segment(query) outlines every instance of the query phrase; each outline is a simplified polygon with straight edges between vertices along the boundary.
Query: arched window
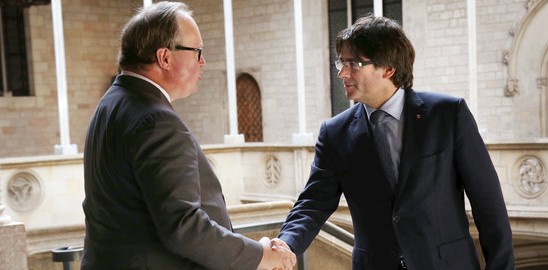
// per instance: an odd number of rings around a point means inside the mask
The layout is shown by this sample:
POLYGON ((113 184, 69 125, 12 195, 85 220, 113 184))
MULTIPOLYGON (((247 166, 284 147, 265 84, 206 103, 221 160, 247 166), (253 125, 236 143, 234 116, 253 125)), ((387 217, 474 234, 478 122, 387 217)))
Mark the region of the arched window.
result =
POLYGON ((238 132, 244 135, 245 142, 263 142, 262 112, 261 97, 259 86, 255 79, 249 73, 244 73, 239 75, 236 82, 237 92, 237 102, 238 124, 238 132))

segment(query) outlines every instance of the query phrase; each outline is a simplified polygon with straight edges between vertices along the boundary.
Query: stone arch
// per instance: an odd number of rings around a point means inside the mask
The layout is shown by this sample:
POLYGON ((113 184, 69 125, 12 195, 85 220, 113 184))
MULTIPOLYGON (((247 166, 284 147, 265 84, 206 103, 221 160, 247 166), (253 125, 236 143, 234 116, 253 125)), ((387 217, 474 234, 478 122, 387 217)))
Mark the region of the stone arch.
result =
POLYGON ((544 54, 542 58, 539 77, 537 79, 537 85, 540 91, 541 95, 541 120, 542 118, 541 125, 542 137, 548 137, 548 92, 547 94, 548 88, 548 45, 547 43, 544 50, 544 54))
POLYGON ((548 106, 546 93, 541 92, 541 87, 539 83, 544 75, 540 74, 544 64, 543 57, 546 53, 548 38, 545 34, 545 23, 548 16, 548 0, 529 0, 524 3, 524 7, 520 12, 518 21, 510 30, 509 49, 503 52, 503 57, 502 62, 506 65, 507 73, 507 81, 504 87, 504 95, 508 97, 513 97, 512 101, 514 122, 514 128, 520 134, 519 137, 530 138, 535 138, 547 136, 548 106))
MULTIPOLYGON (((513 230, 513 243, 515 256, 516 268, 521 270, 548 269, 548 235, 544 232, 537 232, 513 230)), ((529 223, 537 224, 544 223, 546 226, 546 221, 543 222, 538 220, 528 220, 529 223)), ((520 221, 510 219, 512 221, 518 222, 520 221)))
POLYGON ((244 135, 245 142, 263 142, 262 105, 260 88, 254 77, 248 73, 243 73, 238 76, 236 81, 237 101, 238 128, 238 132, 244 135))
MULTIPOLYGON (((517 212, 515 209, 509 209, 509 219, 512 229, 512 240, 515 258, 516 270, 535 270, 548 269, 548 218, 539 216, 527 210, 527 208, 523 208, 517 212)), ((477 229, 471 216, 469 216, 469 221, 471 225, 471 232, 479 257, 482 270, 485 266, 485 261, 482 252, 477 229)))
MULTIPOLYGON (((525 4, 524 8, 520 11, 520 18, 516 24, 509 30, 510 38, 510 48, 504 51, 502 61, 507 67, 508 76, 504 91, 505 96, 513 96, 520 92, 519 81, 519 74, 517 74, 520 57, 523 49, 526 48, 530 40, 527 38, 526 34, 530 28, 531 23, 535 18, 539 18, 542 16, 536 16, 541 12, 548 1, 544 0, 528 0, 525 4)), ((542 29, 540 33, 544 33, 544 29, 542 29)))

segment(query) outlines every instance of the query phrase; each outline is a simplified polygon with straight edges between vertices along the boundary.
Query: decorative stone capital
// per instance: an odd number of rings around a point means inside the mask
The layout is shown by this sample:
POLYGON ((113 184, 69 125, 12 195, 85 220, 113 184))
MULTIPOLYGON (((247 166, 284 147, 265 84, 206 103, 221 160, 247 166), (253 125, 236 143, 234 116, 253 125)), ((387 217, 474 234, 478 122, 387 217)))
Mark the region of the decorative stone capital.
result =
POLYGON ((519 88, 518 84, 519 80, 517 79, 508 79, 507 83, 504 90, 504 95, 508 97, 511 97, 517 94, 519 94, 519 88))
POLYGON ((502 53, 502 62, 503 64, 508 66, 510 61, 509 59, 510 59, 509 51, 505 50, 502 53))
POLYGON ((538 89, 542 90, 543 89, 547 87, 548 86, 548 82, 547 77, 539 77, 541 78, 537 78, 537 85, 538 89))

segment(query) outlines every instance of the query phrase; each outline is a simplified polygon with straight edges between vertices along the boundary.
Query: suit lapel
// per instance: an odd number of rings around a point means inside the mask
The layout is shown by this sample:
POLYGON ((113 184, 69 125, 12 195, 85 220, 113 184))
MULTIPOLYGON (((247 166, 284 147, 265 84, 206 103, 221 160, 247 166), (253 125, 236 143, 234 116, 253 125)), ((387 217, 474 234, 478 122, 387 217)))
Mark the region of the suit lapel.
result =
MULTIPOLYGON (((371 136, 369 133, 368 125, 369 125, 366 115, 364 105, 360 103, 355 106, 357 106, 353 121, 352 122, 349 127, 350 131, 349 133, 352 137, 351 141, 354 142, 349 145, 361 146, 363 142, 370 141, 371 136)), ((364 149, 362 148, 355 148, 358 149, 364 149)))
POLYGON ((400 158, 399 178, 396 190, 396 199, 397 201, 407 181, 409 173, 413 162, 416 158, 417 149, 420 149, 421 138, 423 138, 425 129, 424 124, 428 117, 423 100, 412 90, 406 90, 406 94, 404 108, 404 131, 402 151, 400 158))
POLYGON ((371 133, 371 127, 363 104, 358 102, 353 121, 349 124, 348 133, 352 135, 348 141, 348 145, 350 148, 348 152, 351 153, 348 158, 352 161, 355 169, 359 171, 357 175, 363 175, 364 173, 369 177, 364 177, 367 179, 380 179, 384 180, 377 184, 383 187, 382 189, 391 192, 394 190, 391 186, 389 182, 385 177, 381 167, 376 148, 373 141, 373 137, 371 133))

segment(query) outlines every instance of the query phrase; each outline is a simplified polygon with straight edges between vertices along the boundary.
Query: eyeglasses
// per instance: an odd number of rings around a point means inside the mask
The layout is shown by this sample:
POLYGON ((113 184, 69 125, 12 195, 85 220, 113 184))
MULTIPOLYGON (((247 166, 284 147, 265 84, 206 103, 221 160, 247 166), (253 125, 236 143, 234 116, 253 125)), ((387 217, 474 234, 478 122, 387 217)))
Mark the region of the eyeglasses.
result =
POLYGON ((188 47, 180 45, 175 45, 174 49, 175 48, 176 50, 180 50, 197 51, 198 53, 198 61, 200 61, 202 56, 203 48, 198 48, 188 47))
POLYGON ((338 71, 341 71, 343 67, 350 67, 352 71, 353 70, 358 70, 365 65, 374 64, 372 61, 356 62, 358 61, 342 61, 339 59, 335 61, 335 66, 338 71))

